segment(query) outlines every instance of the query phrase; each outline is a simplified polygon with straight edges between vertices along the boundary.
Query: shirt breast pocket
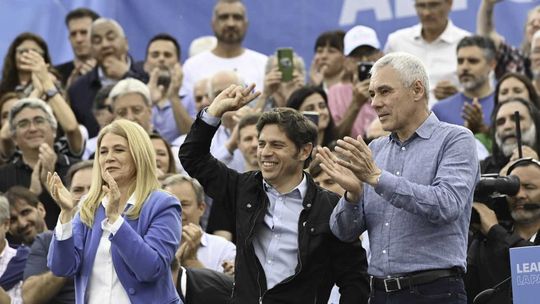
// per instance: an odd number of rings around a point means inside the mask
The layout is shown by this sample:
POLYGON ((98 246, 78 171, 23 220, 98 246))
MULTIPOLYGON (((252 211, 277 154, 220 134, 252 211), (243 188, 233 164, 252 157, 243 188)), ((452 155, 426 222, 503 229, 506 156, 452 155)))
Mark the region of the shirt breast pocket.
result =
POLYGON ((328 258, 331 244, 332 233, 329 226, 329 222, 319 222, 311 224, 308 222, 304 223, 305 234, 307 237, 309 245, 307 246, 308 250, 307 254, 308 254, 310 258, 313 258, 319 262, 328 258))
POLYGON ((238 234, 238 237, 242 236, 243 237, 247 237, 250 231, 255 224, 256 218, 256 212, 257 206, 252 202, 247 201, 242 203, 238 206, 236 218, 236 229, 238 234))

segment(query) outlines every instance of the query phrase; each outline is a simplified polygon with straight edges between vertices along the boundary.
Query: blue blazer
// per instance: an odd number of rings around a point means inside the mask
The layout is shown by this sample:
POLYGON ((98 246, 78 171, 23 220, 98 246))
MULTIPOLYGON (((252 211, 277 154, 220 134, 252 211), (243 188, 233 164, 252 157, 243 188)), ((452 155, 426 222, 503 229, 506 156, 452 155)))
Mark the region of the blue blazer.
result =
MULTIPOLYGON (((110 235, 112 261, 120 282, 125 289, 132 303, 181 303, 172 279, 170 265, 180 244, 181 234, 181 208, 178 200, 173 196, 163 191, 157 190, 151 193, 142 207, 139 218, 131 220, 124 216, 124 222, 114 236, 110 235)), ((87 227, 80 219, 79 213, 73 220, 73 236, 67 240, 59 241, 53 236, 48 257, 48 266, 54 275, 66 277, 75 277, 76 303, 84 303, 85 295, 96 253, 102 234, 101 222, 106 218, 105 210, 101 204, 96 212, 92 228, 87 227)))

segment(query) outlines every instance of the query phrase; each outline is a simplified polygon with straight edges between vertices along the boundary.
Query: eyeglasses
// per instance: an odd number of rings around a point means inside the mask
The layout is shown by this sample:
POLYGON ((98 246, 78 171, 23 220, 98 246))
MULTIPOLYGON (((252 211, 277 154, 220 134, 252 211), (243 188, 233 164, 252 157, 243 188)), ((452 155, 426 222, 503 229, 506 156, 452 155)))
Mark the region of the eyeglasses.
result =
POLYGON ((15 123, 15 128, 21 130, 25 130, 29 128, 32 123, 35 127, 41 127, 47 123, 47 119, 41 116, 37 116, 32 119, 33 120, 27 119, 23 119, 15 123))

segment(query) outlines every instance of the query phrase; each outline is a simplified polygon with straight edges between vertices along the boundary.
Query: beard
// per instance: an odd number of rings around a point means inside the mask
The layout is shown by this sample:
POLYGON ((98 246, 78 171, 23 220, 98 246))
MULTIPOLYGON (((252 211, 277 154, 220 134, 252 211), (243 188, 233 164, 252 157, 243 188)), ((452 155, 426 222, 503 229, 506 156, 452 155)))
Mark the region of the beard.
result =
POLYGON ((489 81, 489 76, 486 75, 477 77, 469 74, 466 75, 474 77, 470 80, 469 80, 462 82, 460 81, 464 89, 468 91, 473 91, 479 88, 483 85, 488 81, 489 81))
MULTIPOLYGON (((495 138, 497 145, 502 152, 505 157, 510 157, 515 149, 517 148, 517 142, 511 143, 505 143, 509 136, 502 136, 496 133, 495 138)), ((522 133, 522 144, 532 148, 536 145, 536 128, 534 122, 530 128, 522 133)), ((515 133, 511 135, 515 137, 515 133)))
POLYGON ((223 30, 219 32, 215 31, 214 33, 218 41, 228 44, 238 44, 243 42, 245 36, 245 32, 243 33, 238 29, 223 29, 223 30))
MULTIPOLYGON (((540 209, 526 210, 522 209, 514 210, 511 204, 509 207, 512 219, 517 223, 522 224, 531 224, 537 222, 540 218, 540 209)), ((529 203, 533 205, 540 205, 540 202, 529 202, 525 201, 521 203, 529 203)))

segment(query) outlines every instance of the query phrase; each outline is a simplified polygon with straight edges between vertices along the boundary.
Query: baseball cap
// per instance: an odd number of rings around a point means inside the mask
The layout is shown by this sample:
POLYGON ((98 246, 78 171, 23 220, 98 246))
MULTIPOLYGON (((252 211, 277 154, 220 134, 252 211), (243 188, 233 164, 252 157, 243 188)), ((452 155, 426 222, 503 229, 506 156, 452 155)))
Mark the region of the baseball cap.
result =
POLYGON ((377 37, 376 33, 372 28, 360 25, 357 25, 349 30, 345 35, 344 40, 344 51, 345 55, 349 55, 353 50, 360 46, 365 45, 370 46, 377 49, 380 49, 380 43, 377 37))

